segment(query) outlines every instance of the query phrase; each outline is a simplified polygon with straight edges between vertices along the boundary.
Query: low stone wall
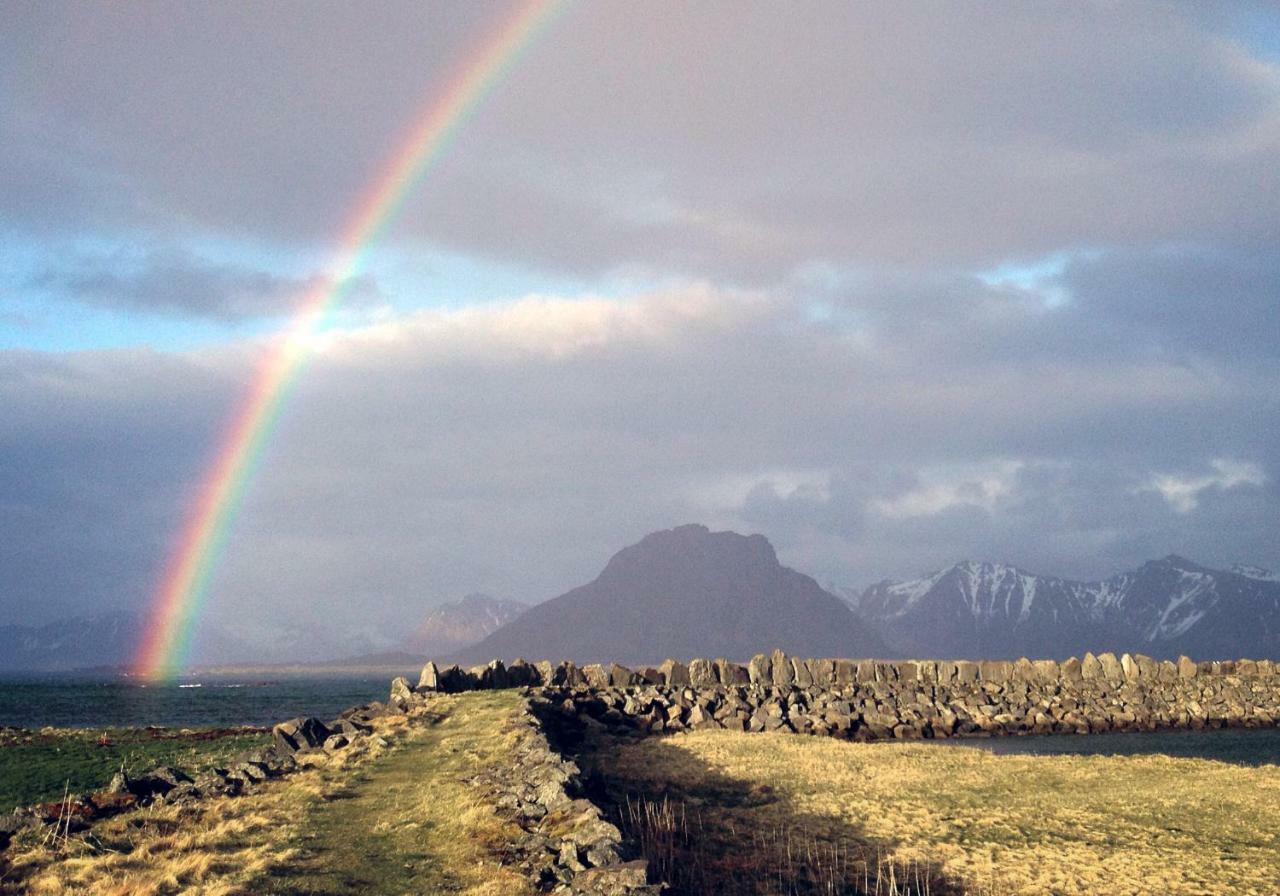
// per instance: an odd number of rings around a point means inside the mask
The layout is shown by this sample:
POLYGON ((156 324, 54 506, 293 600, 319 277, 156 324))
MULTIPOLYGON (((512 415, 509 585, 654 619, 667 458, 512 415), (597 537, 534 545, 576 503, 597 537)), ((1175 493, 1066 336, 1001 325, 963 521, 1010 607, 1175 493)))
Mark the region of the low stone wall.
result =
MULTIPOLYGON (((526 698, 520 714, 509 724, 517 739, 508 762, 471 782, 484 790, 497 811, 510 814, 525 833, 512 847, 520 864, 536 890, 566 896, 657 896, 662 887, 647 884, 647 864, 642 860, 624 861, 620 854, 622 835, 618 828, 606 820, 599 808, 581 794, 578 765, 552 748, 543 723, 526 698)), ((422 699, 420 692, 409 701, 422 699)))
POLYGON ((571 663, 493 663, 467 670, 428 663, 416 688, 401 678, 393 686, 393 700, 421 691, 450 691, 525 686, 541 688, 540 696, 560 705, 562 711, 643 732, 717 728, 751 731, 792 731, 858 740, 931 738, 1038 733, 1071 733, 1178 728, 1273 726, 1280 717, 1280 668, 1270 661, 1196 663, 1184 657, 1176 663, 1138 655, 1086 654, 1083 660, 994 662, 799 659, 776 651, 744 665, 718 660, 666 661, 659 666, 634 670, 615 664, 578 667, 571 663))

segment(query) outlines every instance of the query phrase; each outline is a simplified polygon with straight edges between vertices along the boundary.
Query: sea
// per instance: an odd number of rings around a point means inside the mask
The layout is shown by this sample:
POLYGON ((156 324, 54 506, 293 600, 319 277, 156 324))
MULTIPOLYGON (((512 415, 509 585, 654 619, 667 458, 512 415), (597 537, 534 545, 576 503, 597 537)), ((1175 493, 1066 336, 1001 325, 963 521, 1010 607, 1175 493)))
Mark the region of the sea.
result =
POLYGON ((937 745, 974 747, 1003 755, 1103 755, 1126 756, 1156 754, 1185 758, 1201 758, 1248 766, 1280 764, 1280 727, 1249 729, 1171 730, 1148 732, 1116 732, 1084 735, 1078 734, 1035 735, 985 738, 962 738, 934 741, 937 745))
MULTIPOLYGON (((143 683, 127 679, 59 677, 0 680, 0 725, 27 728, 202 727, 267 726, 292 717, 310 715, 328 720, 349 707, 374 700, 385 700, 389 692, 390 676, 369 675, 360 677, 189 678, 170 683, 143 683)), ((941 748, 966 745, 999 754, 1066 755, 1131 755, 1156 754, 1216 760, 1240 765, 1280 764, 1280 728, 1116 733, 1085 735, 1039 735, 993 738, 971 738, 931 741, 941 748)))
POLYGON ((171 683, 143 683, 126 679, 59 677, 0 680, 0 725, 26 728, 189 727, 267 726, 297 716, 333 717, 346 708, 375 700, 387 700, 391 677, 370 675, 366 677, 305 677, 186 679, 171 683))

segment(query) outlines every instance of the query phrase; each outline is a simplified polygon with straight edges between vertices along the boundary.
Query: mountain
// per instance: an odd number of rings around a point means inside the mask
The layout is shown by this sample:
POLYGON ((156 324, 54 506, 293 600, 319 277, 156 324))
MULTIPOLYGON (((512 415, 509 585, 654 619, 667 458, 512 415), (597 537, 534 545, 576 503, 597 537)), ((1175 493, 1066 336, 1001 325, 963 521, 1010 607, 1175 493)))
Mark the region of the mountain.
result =
POLYGON ((1099 582, 1082 582, 1032 574, 1011 566, 965 561, 914 581, 876 583, 851 602, 859 616, 877 629, 891 646, 914 656, 969 658, 1065 657, 1090 651, 1143 652, 1163 659, 1185 654, 1198 658, 1280 657, 1280 583, 1253 567, 1249 574, 1205 568, 1175 554, 1099 582))
POLYGON ((65 671, 81 668, 125 663, 140 641, 142 621, 139 616, 126 612, 109 612, 95 615, 76 617, 37 626, 8 625, 0 626, 0 670, 11 672, 65 671))
POLYGON ((456 602, 442 604, 427 613, 414 633, 403 642, 401 649, 406 652, 423 655, 438 656, 455 652, 475 644, 528 609, 526 604, 513 600, 497 598, 478 593, 469 595, 456 602))
POLYGON ((657 663, 665 658, 720 657, 741 661, 778 647, 799 656, 885 656, 885 645, 840 599, 821 588, 813 579, 779 564, 772 545, 762 536, 710 531, 703 525, 688 525, 651 534, 614 555, 596 580, 533 607, 480 642, 452 657, 468 664, 495 658, 570 659, 579 662, 657 663))
MULTIPOLYGON (((142 641, 147 622, 143 614, 127 611, 112 611, 61 619, 38 626, 0 625, 0 672, 19 673, 61 672, 104 667, 125 667, 131 664, 142 641)), ((195 662, 227 661, 249 655, 250 649, 243 643, 215 626, 202 626, 197 635, 193 653, 195 662)))
POLYGON ((1280 581, 1280 577, 1271 571, 1260 567, 1240 564, 1236 564, 1231 567, 1230 572, 1246 577, 1263 581, 1280 581))

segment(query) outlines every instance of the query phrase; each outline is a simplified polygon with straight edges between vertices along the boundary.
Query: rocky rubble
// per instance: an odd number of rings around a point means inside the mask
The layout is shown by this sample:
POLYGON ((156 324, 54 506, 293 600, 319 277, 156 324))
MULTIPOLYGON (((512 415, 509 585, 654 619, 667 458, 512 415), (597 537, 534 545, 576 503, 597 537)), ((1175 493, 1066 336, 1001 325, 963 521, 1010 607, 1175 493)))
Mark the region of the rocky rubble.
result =
POLYGON ((134 777, 123 769, 115 774, 103 790, 85 794, 73 794, 62 800, 19 808, 10 816, 0 816, 0 848, 6 847, 11 836, 26 828, 57 824, 68 834, 86 830, 96 821, 139 806, 195 802, 212 797, 235 796, 252 790, 263 782, 291 774, 300 767, 296 757, 310 753, 333 752, 354 746, 374 731, 369 721, 386 714, 388 707, 376 702, 345 710, 340 717, 326 723, 314 718, 298 718, 279 723, 272 729, 273 745, 241 753, 225 765, 191 770, 162 765, 134 777))
POLYGON ((1142 655, 1086 654, 1083 660, 994 662, 800 659, 776 651, 743 664, 697 658, 686 664, 671 660, 635 671, 619 665, 529 664, 520 659, 507 668, 499 660, 473 669, 425 667, 417 690, 469 690, 532 683, 563 712, 643 733, 724 728, 746 731, 787 731, 859 740, 937 738, 994 735, 1073 733, 1180 728, 1272 726, 1280 719, 1280 669, 1271 660, 1197 663, 1187 658, 1161 662, 1142 655))
POLYGON ((541 723, 526 700, 523 710, 512 724, 518 741, 509 763, 471 782, 486 791, 499 812, 510 813, 525 833, 515 845, 524 868, 537 889, 565 896, 657 896, 661 887, 647 884, 647 871, 645 861, 623 861, 619 851, 623 836, 617 827, 607 821, 593 803, 579 795, 578 766, 552 749, 541 723))

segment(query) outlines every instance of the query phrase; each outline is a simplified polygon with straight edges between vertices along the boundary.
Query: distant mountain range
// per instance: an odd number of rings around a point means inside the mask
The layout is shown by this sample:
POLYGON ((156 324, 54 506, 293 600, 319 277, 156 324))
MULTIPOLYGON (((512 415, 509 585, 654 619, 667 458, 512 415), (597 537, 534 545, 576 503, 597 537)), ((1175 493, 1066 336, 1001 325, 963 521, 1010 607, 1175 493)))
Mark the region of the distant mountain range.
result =
MULTIPOLYGON (((965 561, 912 581, 882 581, 859 593, 836 597, 807 576, 781 565, 767 539, 689 525, 654 533, 615 554, 595 580, 534 607, 477 593, 428 610, 414 630, 398 641, 329 630, 318 619, 250 641, 208 625, 200 631, 194 660, 203 665, 278 663, 322 666, 410 666, 426 657, 471 663, 514 658, 637 663, 698 656, 743 660, 778 647, 794 655, 863 657, 1058 658, 1108 650, 1172 658, 1184 653, 1197 659, 1250 657, 1280 659, 1280 579, 1266 570, 1245 565, 1218 571, 1172 555, 1100 581, 1088 582, 1038 575, 1005 564, 965 561)), ((42 672, 127 666, 140 640, 145 621, 137 613, 113 612, 62 620, 41 626, 0 625, 0 671, 42 672)))
POLYGON ((514 600, 498 598, 477 593, 468 595, 459 601, 443 604, 429 611, 419 625, 416 631, 403 642, 400 649, 406 652, 431 656, 438 656, 458 651, 482 640, 494 631, 516 618, 528 609, 528 605, 514 600))
POLYGON ((142 622, 137 614, 125 612, 110 612, 63 620, 36 627, 13 625, 0 626, 0 669, 7 671, 69 671, 75 669, 114 665, 126 662, 136 648, 142 632, 142 622))
MULTIPOLYGON (((200 627, 192 662, 200 666, 284 666, 379 667, 397 665, 409 668, 432 656, 461 649, 480 640, 527 608, 519 602, 475 594, 430 609, 416 629, 401 643, 331 630, 320 621, 300 622, 251 641, 210 624, 200 627)), ((39 626, 0 625, 0 671, 11 673, 63 672, 99 668, 127 668, 133 660, 147 623, 141 613, 118 611, 67 618, 39 626)))
POLYGON ((731 532, 711 532, 703 525, 688 525, 651 534, 614 555, 594 581, 533 607, 474 646, 458 652, 456 659, 470 664, 494 658, 569 659, 580 662, 658 663, 665 658, 718 657, 739 661, 775 648, 803 656, 884 656, 888 648, 839 598, 821 588, 812 578, 781 565, 770 543, 761 535, 744 536, 731 532))
POLYGON ((1101 581, 1083 582, 1032 574, 1008 565, 965 561, 916 580, 879 582, 849 601, 857 615, 878 630, 892 648, 912 656, 964 658, 1064 657, 1105 650, 1139 652, 1170 659, 1184 653, 1197 658, 1280 657, 1280 582, 1265 569, 1238 566, 1229 571, 1208 569, 1175 554, 1101 581))

